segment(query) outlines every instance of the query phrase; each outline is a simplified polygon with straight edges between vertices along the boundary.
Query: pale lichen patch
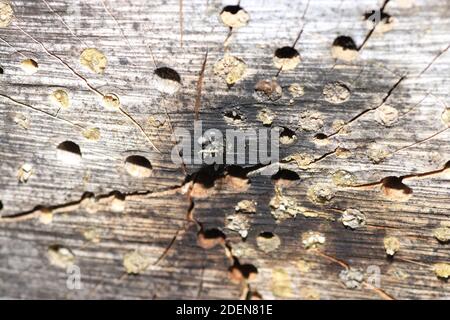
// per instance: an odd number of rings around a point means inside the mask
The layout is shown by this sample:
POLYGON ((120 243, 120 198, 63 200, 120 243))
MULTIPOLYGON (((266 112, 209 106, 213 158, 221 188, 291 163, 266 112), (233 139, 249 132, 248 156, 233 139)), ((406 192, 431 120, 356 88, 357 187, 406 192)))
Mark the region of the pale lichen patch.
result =
POLYGON ((128 274, 139 274, 143 272, 150 266, 151 260, 151 259, 142 252, 139 250, 135 250, 124 255, 123 260, 123 265, 125 269, 128 274))
POLYGON ((433 265, 433 269, 435 273, 438 278, 448 279, 450 276, 450 264, 446 263, 438 263, 433 265))
POLYGON ((83 129, 82 134, 86 139, 92 141, 96 141, 100 140, 101 136, 100 129, 98 128, 85 128, 87 129, 83 129))
POLYGON ((282 221, 291 218, 295 218, 299 214, 303 213, 303 208, 299 207, 295 199, 290 197, 282 195, 282 189, 279 187, 275 187, 275 196, 271 200, 269 204, 271 208, 271 213, 274 218, 278 221, 282 221))
POLYGON ((351 92, 350 94, 350 89, 344 83, 340 82, 331 82, 333 83, 328 83, 324 86, 323 91, 323 95, 325 100, 333 104, 340 104, 345 102, 350 99, 351 92))
POLYGON ((12 119, 14 122, 15 123, 21 127, 26 130, 28 130, 30 126, 30 123, 29 119, 25 114, 21 113, 15 113, 12 117, 12 119))
POLYGON ((14 16, 14 12, 12 6, 8 3, 4 1, 1 1, 0 4, 0 28, 4 28, 9 26, 10 25, 12 21, 14 16))
POLYGON ((321 129, 323 127, 324 123, 322 114, 319 112, 307 110, 299 114, 299 125, 302 130, 307 131, 317 131, 321 129))
POLYGON ((267 80, 269 79, 263 79, 265 80, 261 80, 256 84, 253 95, 257 101, 263 102, 266 101, 275 101, 281 98, 283 93, 281 87, 275 79, 267 80))
POLYGON ((351 209, 350 207, 349 209, 345 210, 343 214, 342 213, 341 221, 343 225, 352 229, 355 229, 363 227, 366 223, 366 218, 364 214, 360 211, 356 209, 351 209))
POLYGON ((385 105, 383 105, 376 109, 375 114, 375 120, 379 123, 384 126, 390 127, 398 121, 399 114, 397 110, 397 109, 394 108, 388 105, 383 104, 385 105))
POLYGON ((239 201, 237 205, 235 207, 235 211, 238 213, 244 213, 251 214, 256 213, 256 207, 257 203, 255 201, 251 200, 241 200, 243 201, 239 201))
POLYGON ((388 236, 390 237, 385 237, 383 241, 385 250, 387 255, 392 256, 394 256, 400 249, 400 242, 397 237, 388 236))
POLYGON ((275 118, 275 113, 269 109, 267 108, 263 108, 265 109, 260 110, 257 115, 257 119, 263 123, 263 125, 268 126, 272 125, 273 122, 275 118))
POLYGON ((70 99, 69 95, 65 90, 59 89, 54 91, 50 94, 49 98, 52 104, 58 108, 63 108, 65 109, 70 107, 70 99))
POLYGON ((297 98, 303 96, 304 94, 304 88, 301 84, 297 83, 291 83, 293 84, 289 85, 288 90, 291 95, 293 98, 297 98))
POLYGON ((335 194, 333 189, 328 185, 320 183, 312 186, 308 189, 307 194, 308 199, 312 202, 316 204, 324 204, 330 201, 334 198, 335 194))
POLYGON ((367 155, 369 159, 375 164, 377 164, 381 162, 387 158, 390 154, 388 148, 383 145, 377 144, 373 144, 369 147, 367 155))
POLYGON ((225 79, 225 80, 228 85, 232 85, 244 77, 245 73, 246 73, 247 67, 245 63, 242 59, 229 55, 225 55, 224 57, 216 62, 214 66, 214 73, 219 76, 225 79))
POLYGON ((33 168, 32 164, 28 163, 24 163, 19 169, 17 173, 17 177, 19 182, 22 183, 26 183, 32 175, 34 171, 33 172, 33 168))
POLYGON ((305 153, 297 153, 290 155, 285 158, 284 161, 289 162, 295 162, 297 166, 301 169, 308 169, 313 162, 314 164, 315 159, 313 155, 305 153))
POLYGON ((306 249, 315 249, 319 247, 324 244, 325 244, 326 239, 325 235, 319 232, 312 231, 308 231, 308 232, 303 233, 301 238, 303 246, 306 249))
POLYGON ((332 180, 335 185, 341 187, 346 187, 351 186, 355 184, 357 180, 356 176, 352 173, 345 170, 337 170, 339 171, 334 172, 332 176, 332 180))
POLYGON ((433 236, 439 241, 443 243, 449 242, 450 240, 450 227, 440 227, 433 230, 433 236))
POLYGON ((249 216, 248 215, 238 214, 231 214, 226 217, 226 219, 225 228, 226 228, 232 231, 238 232, 241 237, 245 239, 248 235, 249 230, 251 225, 249 216))
POLYGON ((83 231, 82 234, 85 239, 93 243, 99 243, 101 240, 101 233, 100 229, 96 228, 92 227, 94 228, 90 228, 83 231))
POLYGON ((285 269, 281 268, 277 268, 273 270, 272 271, 272 286, 271 288, 274 295, 281 298, 287 298, 292 297, 293 291, 292 287, 292 283, 289 275, 285 269))
POLYGON ((347 288, 352 289, 360 289, 364 280, 364 275, 362 271, 362 269, 356 268, 350 268, 348 269, 342 270, 339 275, 339 278, 341 281, 347 288))
POLYGON ((89 70, 95 73, 99 74, 103 74, 106 68, 107 64, 107 58, 102 52, 95 48, 87 48, 81 53, 80 58, 80 63, 89 70))

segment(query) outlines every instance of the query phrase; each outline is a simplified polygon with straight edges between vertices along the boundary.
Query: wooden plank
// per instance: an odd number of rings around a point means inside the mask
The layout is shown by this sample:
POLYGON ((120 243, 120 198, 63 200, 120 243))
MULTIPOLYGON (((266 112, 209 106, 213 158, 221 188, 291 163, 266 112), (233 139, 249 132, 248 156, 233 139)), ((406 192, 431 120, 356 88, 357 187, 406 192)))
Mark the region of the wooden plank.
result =
POLYGON ((251 17, 247 25, 231 31, 218 18, 223 6, 237 4, 229 1, 183 1, 181 24, 179 0, 156 1, 94 0, 72 1, 53 0, 11 1, 15 16, 10 26, 0 29, 0 64, 3 70, 0 83, 0 215, 0 296, 6 298, 29 298, 233 299, 243 297, 299 299, 425 299, 450 297, 449 285, 432 271, 436 263, 449 263, 449 244, 439 243, 432 233, 437 227, 450 226, 450 191, 448 170, 443 171, 450 158, 449 133, 442 119, 449 96, 450 3, 436 0, 388 0, 383 11, 395 19, 391 31, 371 33, 363 14, 383 7, 381 1, 366 0, 360 1, 260 1, 242 0, 240 4, 251 17), (196 101, 201 101, 198 115, 205 129, 264 129, 258 115, 264 107, 274 113, 273 127, 286 127, 295 132, 295 143, 279 147, 281 159, 300 153, 310 155, 317 160, 304 168, 290 162, 286 168, 296 173, 299 179, 280 187, 268 176, 252 174, 247 191, 215 173, 216 185, 205 198, 191 192, 189 178, 196 178, 203 165, 186 164, 186 168, 172 162, 173 127, 193 131, 196 101), (71 274, 48 259, 48 250, 56 245, 69 249, 81 274, 81 290, 71 290, 66 283, 71 274), (226 54, 234 55, 246 63, 246 75, 231 87, 214 72, 214 64, 226 54), (384 196, 377 182, 389 176, 417 175, 438 170, 442 172, 422 177, 406 177, 403 181, 413 192, 406 202, 384 196), (235 206, 242 200, 256 201, 256 214, 237 214, 250 220, 247 239, 227 227, 228 216, 235 214, 235 206), (331 54, 332 42, 340 35, 350 36, 360 48, 357 60, 349 62, 334 59, 331 54), (302 29, 301 37, 295 45, 302 61, 294 70, 279 70, 272 61, 276 48, 292 46, 302 29), (270 204, 278 189, 301 208, 296 217, 277 222, 270 204), (160 93, 155 68, 165 66, 176 70, 181 78, 181 89, 174 95, 160 93), (88 46, 103 51, 108 61, 104 74, 93 73, 80 64, 80 54, 88 46), (284 91, 277 101, 256 101, 253 89, 259 80, 275 78, 284 91), (131 155, 145 156, 152 164, 151 177, 137 178, 128 174, 123 163, 131 155), (81 165, 70 165, 57 159, 57 146, 66 139, 79 144, 82 155, 81 165), (122 109, 138 123, 161 153, 157 152, 135 124, 118 110, 105 108, 96 92, 117 94, 122 109), (339 82, 350 88, 350 99, 338 105, 325 100, 324 87, 339 82), (197 244, 197 233, 219 228, 227 240, 208 250, 197 244), (124 257, 138 249, 147 266, 137 275, 128 275, 123 264, 124 257), (340 219, 346 209, 357 209, 366 216, 365 226, 354 230, 345 227, 340 219), (237 283, 228 270, 239 261, 241 268, 257 267, 258 276, 237 283), (71 107, 59 110, 48 99, 57 88, 69 91, 71 107), (322 233, 326 242, 317 249, 305 249, 301 236, 310 231, 322 233), (348 267, 360 269, 365 280, 355 282, 361 288, 349 289, 342 280, 348 267), (311 202, 310 189, 318 185, 326 185, 333 195, 322 203, 311 202), (338 169, 352 173, 353 185, 376 183, 371 187, 350 187, 335 184, 338 169), (397 237, 401 247, 392 259, 387 257, 383 242, 386 237, 397 237), (34 59, 40 66, 37 73, 27 76, 19 65, 26 58, 34 59), (280 243, 274 251, 265 252, 259 235, 266 231, 276 236, 268 244, 280 243), (25 164, 32 164, 32 174, 26 182, 18 182, 18 169, 25 164), (83 128, 99 128, 100 139, 95 141, 82 137, 83 128), (304 94, 294 98, 288 88, 296 82, 304 87, 304 94), (245 120, 233 123, 223 115, 234 110, 245 120), (45 224, 50 217, 35 207, 50 207, 54 213, 51 223, 45 224), (208 51, 199 100, 198 79, 208 51), (375 162, 374 149, 387 152, 386 158, 375 162), (317 134, 328 135, 327 144, 314 138, 317 134), (336 131, 337 120, 347 124, 344 130, 336 131), (316 213, 317 217, 305 217, 305 211, 316 213), (349 157, 338 156, 345 147, 349 157), (18 214, 20 222, 7 219, 18 214), (380 288, 370 287, 375 278, 380 288), (119 192, 124 199, 113 202, 119 192), (155 118, 164 123, 155 127, 155 118))

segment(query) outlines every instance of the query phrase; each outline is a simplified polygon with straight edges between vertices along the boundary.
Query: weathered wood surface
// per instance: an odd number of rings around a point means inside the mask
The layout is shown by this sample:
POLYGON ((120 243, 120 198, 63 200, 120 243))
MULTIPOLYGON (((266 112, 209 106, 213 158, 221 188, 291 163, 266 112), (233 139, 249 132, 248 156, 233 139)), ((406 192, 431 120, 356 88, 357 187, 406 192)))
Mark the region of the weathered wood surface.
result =
MULTIPOLYGON (((349 35, 360 45, 370 31, 362 17, 365 12, 382 7, 381 1, 305 1, 240 1, 250 16, 249 24, 232 32, 227 51, 244 60, 248 68, 246 76, 230 88, 213 71, 214 63, 225 54, 224 42, 229 31, 218 18, 222 7, 236 2, 184 0, 180 25, 180 1, 104 0, 110 16, 100 0, 47 1, 65 23, 40 0, 12 2, 16 17, 10 27, 0 28, 0 64, 4 71, 0 81, 0 194, 2 218, 32 210, 37 206, 57 206, 80 201, 86 191, 103 197, 114 191, 134 194, 126 198, 124 212, 113 213, 107 200, 88 208, 86 202, 72 210, 54 214, 51 224, 42 224, 38 218, 14 222, 0 219, 0 296, 4 298, 139 298, 233 299, 241 297, 246 288, 265 299, 278 298, 343 298, 450 299, 449 283, 435 276, 433 264, 450 262, 450 245, 437 242, 432 230, 450 222, 450 190, 448 173, 404 181, 414 192, 407 202, 384 198, 379 185, 372 188, 349 188, 333 185, 332 174, 341 168, 354 174, 359 184, 375 182, 389 176, 400 176, 442 169, 450 157, 450 130, 402 151, 393 152, 445 129, 441 116, 449 99, 450 77, 450 2, 438 0, 389 1, 384 10, 397 20, 390 32, 371 34, 355 62, 334 61, 329 50, 338 35, 349 35), (191 200, 177 188, 185 183, 186 173, 169 159, 173 144, 168 115, 174 127, 193 129, 197 82, 206 51, 208 55, 204 75, 200 115, 204 128, 231 129, 222 113, 237 107, 246 119, 238 128, 262 128, 256 117, 263 104, 257 104, 252 94, 257 81, 278 75, 271 59, 276 48, 292 45, 303 27, 303 32, 296 46, 303 61, 293 70, 280 72, 276 80, 284 89, 282 99, 265 106, 275 113, 274 125, 296 130, 297 142, 280 148, 282 158, 300 152, 318 157, 332 153, 305 169, 290 166, 301 178, 283 189, 283 194, 294 198, 300 205, 333 218, 297 216, 277 223, 271 214, 270 202, 276 187, 268 176, 251 177, 251 186, 245 193, 225 185, 207 198, 195 199, 192 213, 205 229, 220 228, 227 236, 228 246, 241 264, 253 264, 259 272, 256 278, 239 285, 229 280, 228 269, 231 264, 222 245, 206 250, 197 245, 197 224, 186 222, 191 200), (122 114, 102 107, 99 97, 86 87, 85 83, 23 31, 42 43, 103 93, 114 92, 120 97, 123 108, 141 125, 163 154, 156 153, 143 136, 122 114), (86 127, 100 128, 100 141, 87 141, 76 127, 11 101, 8 97, 56 115, 57 109, 49 104, 48 95, 57 87, 70 91, 72 106, 59 112, 57 116, 86 127), (66 270, 50 264, 46 251, 55 244, 70 249, 81 272, 82 290, 68 290, 66 270), (381 268, 381 290, 346 288, 339 277, 344 264, 367 271, 368 266, 381 268), (256 200, 257 207, 246 242, 225 227, 226 218, 240 200, 256 200), (171 67, 181 75, 182 88, 175 96, 163 95, 153 87, 155 65, 151 53, 157 65, 171 67), (103 76, 89 72, 80 65, 79 56, 86 47, 98 48, 109 60, 103 76), (125 157, 136 154, 146 156, 153 165, 152 176, 143 180, 129 176, 123 168, 125 157), (56 146, 67 139, 80 145, 83 156, 81 166, 70 166, 56 159, 56 146), (343 104, 331 104, 323 99, 323 86, 340 80, 351 89, 351 98, 343 104), (150 260, 149 268, 137 275, 124 275, 123 257, 137 248, 150 260), (360 210, 367 218, 366 226, 355 230, 345 228, 338 218, 348 207, 360 210), (389 128, 375 121, 376 111, 362 112, 378 107, 384 102, 399 111, 398 120, 389 128), (333 188, 335 197, 321 205, 313 204, 307 196, 308 189, 321 182, 333 188), (303 131, 299 126, 299 114, 307 110, 320 112, 324 126, 316 131, 303 131), (255 241, 261 232, 271 232, 279 237, 282 244, 273 252, 263 253, 255 241), (325 146, 315 143, 313 137, 318 133, 332 134, 334 120, 350 121, 349 133, 333 135, 325 146), (319 230, 327 238, 320 250, 304 250, 302 233, 319 230), (374 143, 388 149, 391 155, 376 165, 368 157, 369 149, 374 143), (401 243, 400 249, 392 259, 387 258, 382 239, 394 235, 401 243), (26 56, 39 62, 39 72, 26 76, 19 64, 26 56), (33 164, 33 173, 26 183, 18 183, 17 171, 25 163, 33 164), (304 85, 305 95, 292 99, 286 87, 295 82, 304 85), (87 240, 82 232, 95 229, 101 239, 98 243, 87 240), (159 128, 151 126, 147 118, 158 115, 167 122, 159 128), (350 149, 349 158, 338 158, 333 151, 338 147, 350 149), (18 117, 29 120, 27 129, 13 121, 18 117)), ((189 175, 201 167, 187 165, 189 175)))

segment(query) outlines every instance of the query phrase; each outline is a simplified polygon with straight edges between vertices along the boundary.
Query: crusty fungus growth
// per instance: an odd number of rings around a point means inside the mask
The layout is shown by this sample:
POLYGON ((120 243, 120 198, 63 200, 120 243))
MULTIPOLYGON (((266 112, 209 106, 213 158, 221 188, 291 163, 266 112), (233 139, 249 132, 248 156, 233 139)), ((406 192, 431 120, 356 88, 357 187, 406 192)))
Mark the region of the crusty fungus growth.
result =
POLYGON ((350 208, 346 210, 345 210, 341 218, 342 224, 346 227, 350 228, 351 229, 355 229, 363 227, 366 223, 366 218, 364 214, 360 211, 356 209, 352 209, 350 208))
POLYGON ((368 158, 373 162, 371 163, 377 164, 381 162, 386 159, 389 155, 390 153, 387 147, 383 145, 379 144, 371 144, 369 147, 367 154, 368 158))
POLYGON ((174 94, 180 90, 181 86, 181 78, 178 72, 171 68, 167 67, 160 67, 155 70, 154 73, 156 76, 154 81, 154 85, 157 90, 161 92, 169 95, 174 94))
POLYGON ((276 235, 271 232, 261 232, 256 239, 256 242, 259 249, 264 252, 267 253, 274 251, 280 246, 281 242, 280 238, 276 235))
POLYGON ((301 238, 302 242, 303 245, 305 249, 315 249, 319 247, 324 244, 326 240, 325 235, 319 232, 312 231, 308 231, 308 232, 303 233, 301 238))
POLYGON ((145 255, 144 253, 139 250, 135 250, 133 251, 128 253, 124 255, 123 260, 123 265, 128 275, 129 274, 139 274, 145 271, 150 265, 151 261, 150 257, 145 255))
POLYGON ((323 126, 324 125, 323 116, 320 112, 308 110, 304 111, 299 114, 299 125, 302 130, 307 131, 316 131, 320 130, 323 126))
POLYGON ((382 180, 381 190, 384 196, 389 199, 393 201, 407 201, 411 197, 413 192, 411 188, 406 185, 402 182, 402 178, 391 176, 393 177, 387 177, 382 180))
POLYGON ((292 282, 290 277, 288 273, 285 269, 281 268, 277 268, 273 270, 272 271, 272 284, 271 289, 274 296, 282 298, 288 298, 292 297, 293 293, 292 282))
POLYGON ((95 73, 99 74, 103 74, 106 68, 107 64, 107 59, 105 55, 100 51, 98 49, 92 48, 87 48, 81 53, 80 58, 80 63, 89 70, 95 73))
POLYGON ((73 253, 67 248, 57 245, 53 245, 48 248, 47 255, 50 264, 59 268, 66 269, 70 266, 74 264, 75 260, 75 257, 73 253))
POLYGON ((150 161, 146 158, 142 156, 138 155, 133 155, 126 158, 124 167, 127 172, 132 176, 138 178, 146 178, 152 175, 152 167, 150 161))
POLYGON ((348 269, 342 270, 339 275, 339 278, 344 285, 349 289, 360 289, 364 280, 364 275, 361 268, 350 268, 348 269))
POLYGON ((378 108, 375 112, 375 120, 380 124, 384 126, 390 127, 398 121, 399 114, 397 110, 397 109, 394 108, 388 105, 383 104, 383 105, 378 108))
POLYGON ((330 103, 334 104, 338 104, 346 102, 350 97, 350 90, 347 85, 343 83, 338 81, 338 82, 327 83, 324 87, 323 90, 323 95, 325 100, 330 103))
POLYGON ((92 141, 96 141, 100 140, 101 136, 100 129, 96 128, 85 128, 87 129, 83 129, 82 134, 86 139, 92 141))
POLYGON ((291 155, 290 155, 285 158, 284 161, 289 162, 295 162, 298 167, 305 170, 309 168, 311 164, 313 164, 315 160, 314 156, 310 154, 306 153, 296 153, 291 155))
POLYGON ((21 62, 21 67, 24 72, 29 75, 35 74, 38 71, 39 67, 38 63, 35 60, 31 59, 26 59, 21 62))
POLYGON ((11 5, 8 3, 4 1, 1 1, 0 4, 0 28, 4 28, 9 26, 11 23, 14 16, 14 12, 11 5))
POLYGON ((218 245, 224 245, 226 237, 224 233, 220 230, 216 228, 211 228, 213 229, 202 230, 201 229, 197 235, 197 244, 204 249, 210 249, 218 245))
POLYGON ((237 232, 243 239, 247 238, 249 230, 251 225, 249 216, 248 215, 238 214, 231 214, 226 217, 225 227, 229 230, 237 232))
POLYGON ((316 204, 324 204, 330 201, 334 198, 335 194, 334 191, 329 185, 320 183, 310 187, 307 192, 307 196, 310 201, 316 204))
POLYGON ((450 227, 444 226, 445 227, 440 227, 433 230, 433 235, 439 242, 444 243, 450 242, 450 227))
POLYGON ((67 109, 70 105, 70 100, 69 95, 65 90, 59 89, 57 90, 56 90, 51 93, 49 98, 51 102, 55 107, 60 108, 67 109))
POLYGON ((238 81, 243 78, 246 72, 247 68, 245 62, 241 59, 234 56, 229 55, 225 55, 224 57, 216 62, 214 66, 214 74, 224 78, 228 86, 234 85, 238 81))
POLYGON ((281 98, 282 96, 282 89, 281 87, 275 79, 270 80, 266 79, 265 80, 261 80, 257 83, 255 87, 254 94, 255 99, 261 102, 268 101, 275 101, 281 98))
POLYGON ((231 28, 239 28, 245 26, 248 22, 250 18, 248 13, 241 7, 238 5, 230 5, 225 7, 224 7, 221 13, 220 12, 220 17, 223 23, 227 26, 231 28))
POLYGON ((18 179, 20 183, 26 183, 32 175, 33 173, 33 168, 32 164, 26 163, 19 168, 17 175, 18 179))
POLYGON ((388 236, 390 237, 385 237, 383 241, 385 250, 387 255, 389 256, 393 256, 399 251, 400 247, 400 242, 396 237, 388 236))
POLYGON ((354 41, 351 37, 345 36, 338 36, 334 41, 332 45, 331 53, 333 58, 341 60, 348 62, 355 60, 358 56, 358 50, 356 45, 354 41))
POLYGON ((291 83, 293 84, 289 85, 288 90, 291 95, 293 98, 297 98, 303 96, 304 94, 304 88, 301 84, 297 83, 291 83))
POLYGON ((334 172, 332 176, 332 180, 335 185, 341 187, 346 187, 354 185, 356 182, 356 176, 352 173, 345 170, 339 170, 335 172, 334 172))
POLYGON ((80 148, 77 144, 71 141, 65 141, 61 143, 60 143, 57 148, 57 159, 62 162, 67 163, 65 164, 75 165, 79 164, 81 162, 82 156, 80 148))
POLYGON ((266 107, 258 112, 257 117, 258 120, 261 121, 264 126, 271 126, 276 116, 274 112, 266 107))
POLYGON ((446 263, 438 263, 433 265, 433 269, 435 273, 438 278, 447 279, 450 277, 450 264, 446 263))
POLYGON ((118 109, 121 107, 120 98, 116 95, 112 93, 108 93, 102 96, 102 105, 106 108, 114 109, 118 109))
POLYGON ((235 206, 235 210, 237 213, 241 213, 252 214, 256 213, 256 207, 257 203, 255 201, 249 200, 241 200, 243 201, 239 201, 237 205, 235 206))
POLYGON ((298 51, 294 48, 292 47, 287 46, 280 48, 276 49, 275 54, 274 52, 273 62, 276 68, 286 71, 295 69, 297 66, 301 61, 300 55, 298 51))

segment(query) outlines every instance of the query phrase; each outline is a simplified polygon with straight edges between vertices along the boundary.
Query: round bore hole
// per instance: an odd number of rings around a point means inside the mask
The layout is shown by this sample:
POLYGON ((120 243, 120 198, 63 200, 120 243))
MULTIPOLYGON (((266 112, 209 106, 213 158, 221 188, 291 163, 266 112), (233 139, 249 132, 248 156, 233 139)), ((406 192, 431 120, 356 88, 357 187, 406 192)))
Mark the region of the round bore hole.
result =
POLYGON ((125 163, 125 168, 128 173, 129 174, 134 177, 141 178, 145 178, 150 176, 152 172, 152 167, 150 161, 146 158, 142 156, 137 155, 134 155, 127 157, 125 163))
POLYGON ((69 164, 75 165, 80 163, 82 158, 82 154, 79 146, 75 143, 71 141, 65 141, 61 143, 60 143, 57 148, 57 158, 62 162, 69 164))

